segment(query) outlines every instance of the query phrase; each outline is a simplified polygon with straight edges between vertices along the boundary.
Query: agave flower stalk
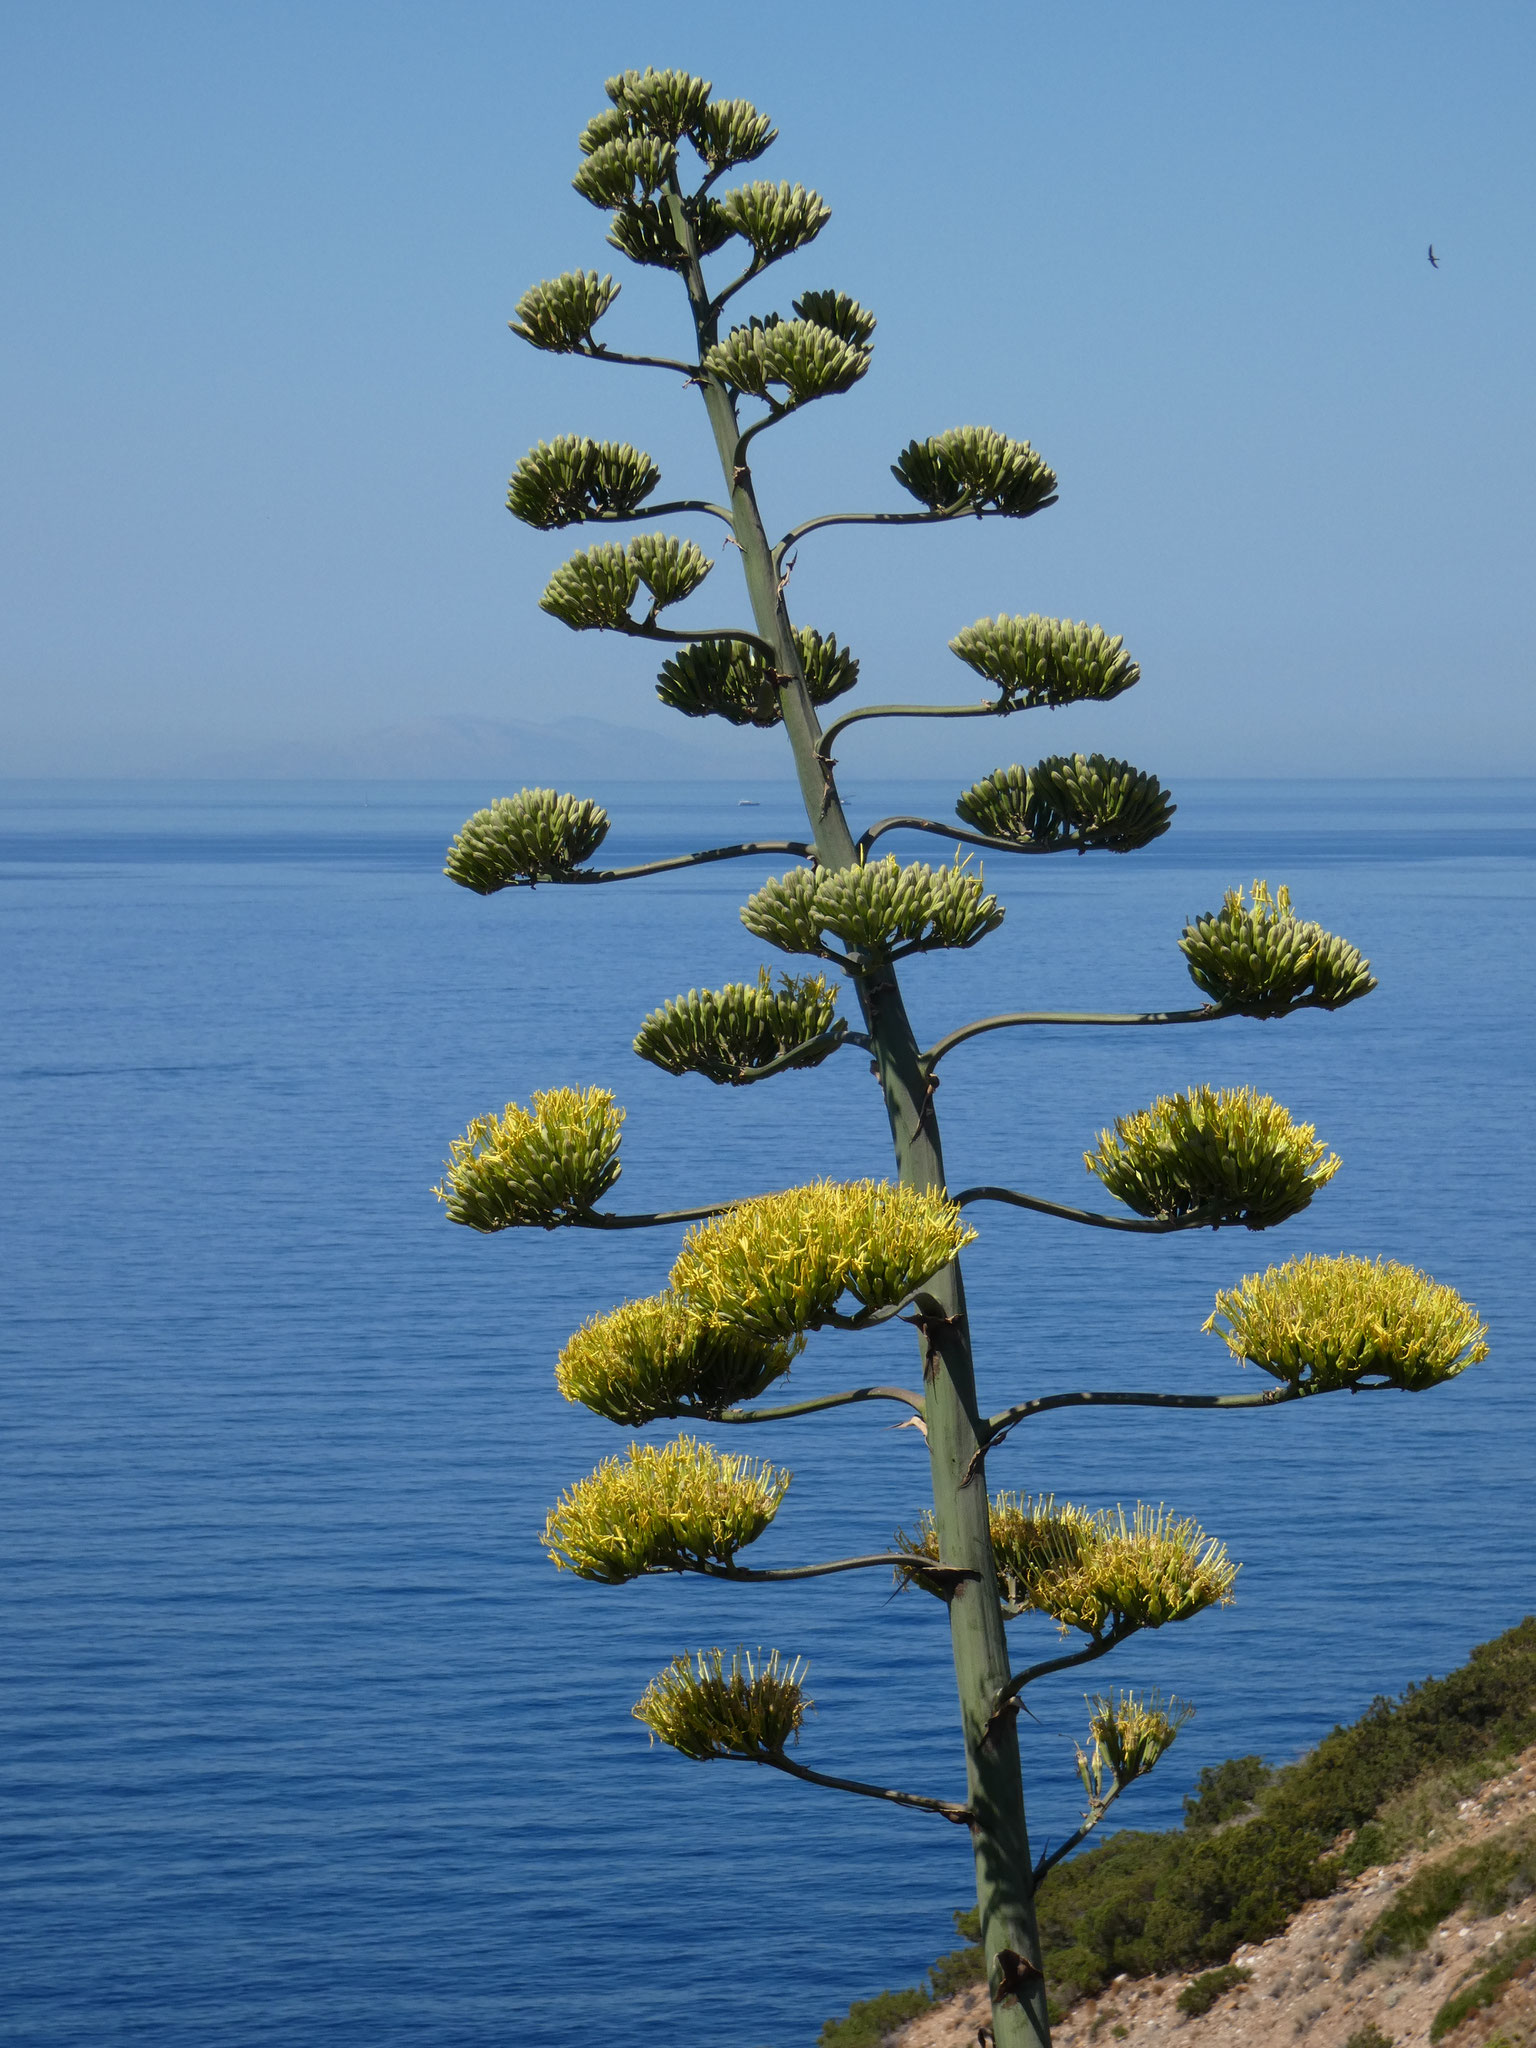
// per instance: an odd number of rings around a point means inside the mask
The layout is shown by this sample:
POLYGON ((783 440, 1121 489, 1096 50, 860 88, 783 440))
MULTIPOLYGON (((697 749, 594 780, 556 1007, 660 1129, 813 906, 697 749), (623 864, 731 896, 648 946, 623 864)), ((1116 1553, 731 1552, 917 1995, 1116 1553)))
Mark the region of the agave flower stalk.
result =
POLYGON ((890 466, 905 507, 811 514, 770 542, 752 471, 760 439, 792 414, 867 385, 876 317, 839 289, 803 290, 787 310, 731 310, 782 259, 819 241, 832 215, 820 194, 784 179, 721 184, 776 140, 768 116, 683 71, 621 72, 580 137, 575 189, 610 218, 609 244, 634 263, 671 274, 686 299, 693 344, 685 357, 615 347, 617 283, 593 267, 536 284, 517 302, 514 333, 548 354, 678 372, 702 404, 722 487, 658 501, 659 468, 631 444, 565 433, 528 451, 511 479, 509 509, 537 532, 689 514, 727 525, 747 616, 723 627, 664 626, 728 560, 664 529, 585 547, 553 570, 541 606, 570 629, 669 643, 656 692, 679 715, 784 732, 808 823, 805 840, 707 848, 620 870, 591 867, 609 820, 594 798, 530 788, 475 813, 449 850, 449 878, 483 895, 543 884, 601 883, 773 850, 801 862, 754 893, 741 919, 763 943, 841 973, 857 1027, 824 974, 771 977, 667 999, 640 1024, 634 1051, 666 1072, 732 1086, 784 1078, 858 1047, 879 1087, 892 1138, 894 1180, 831 1180, 740 1200, 635 1217, 596 1206, 618 1180, 621 1110, 607 1087, 558 1087, 474 1121, 453 1145, 440 1193, 452 1221, 477 1229, 693 1225, 662 1294, 594 1313, 561 1351, 556 1377, 564 1395, 629 1429, 671 1419, 734 1427, 880 1401, 903 1405, 926 1443, 931 1497, 888 1551, 797 1565, 745 1565, 740 1555, 775 1527, 791 1475, 689 1436, 606 1460, 550 1510, 544 1542, 562 1570, 610 1586, 662 1572, 762 1583, 882 1569, 944 1603, 962 1726, 963 1798, 872 1785, 792 1758, 808 1709, 801 1662, 776 1650, 676 1656, 633 1710, 654 1738, 699 1761, 734 1759, 963 1824, 971 1834, 995 2048, 1049 2048, 1034 1888, 1173 1743, 1189 1709, 1159 1696, 1097 1695, 1077 1762, 1088 1805, 1078 1832, 1037 1859, 1030 1850, 1016 1721, 1028 1685, 1107 1657, 1124 1640, 1228 1605, 1238 1570, 1218 1540, 1164 1504, 1089 1506, 987 1489, 987 1460, 1015 1431, 1060 1408, 1130 1406, 1251 1411, 1332 1391, 1425 1391, 1486 1355, 1476 1311, 1424 1273, 1352 1257, 1293 1260, 1221 1292, 1206 1328, 1269 1382, 1256 1390, 1171 1395, 1155 1387, 1030 1394, 1026 1381, 991 1415, 980 1405, 960 1261, 982 1202, 1090 1228, 1147 1233, 1279 1225, 1308 1205, 1340 1167, 1314 1129, 1256 1090, 1199 1083, 1122 1116, 1082 1156, 1123 1214, 997 1185, 950 1193, 935 1101, 938 1063, 977 1035, 1026 1028, 1147 1028, 1340 1009, 1377 986, 1357 948, 1295 913, 1286 889, 1260 881, 1191 918, 1176 944, 1201 999, 1194 1007, 1002 1013, 956 1024, 924 1051, 909 1020, 897 968, 911 954, 969 949, 1002 927, 1005 909, 968 856, 939 867, 871 856, 884 833, 911 829, 1005 856, 1132 854, 1171 829, 1176 805, 1155 776, 1109 753, 1054 755, 984 771, 956 801, 957 825, 903 815, 854 830, 838 784, 833 744, 855 724, 877 718, 995 720, 1074 704, 1112 709, 1141 673, 1120 637, 1098 624, 1002 610, 955 633, 949 650, 991 693, 978 702, 861 704, 823 725, 819 714, 861 682, 858 659, 832 634, 791 619, 793 549, 833 525, 909 528, 968 518, 1032 519, 1057 501, 1058 475, 1029 442, 983 425, 912 438, 890 466), (899 1316, 916 1325, 922 1384, 778 1395, 818 1329, 862 1330, 899 1316), (1006 1631, 1047 1625, 1076 1646, 1015 1659, 1006 1631))

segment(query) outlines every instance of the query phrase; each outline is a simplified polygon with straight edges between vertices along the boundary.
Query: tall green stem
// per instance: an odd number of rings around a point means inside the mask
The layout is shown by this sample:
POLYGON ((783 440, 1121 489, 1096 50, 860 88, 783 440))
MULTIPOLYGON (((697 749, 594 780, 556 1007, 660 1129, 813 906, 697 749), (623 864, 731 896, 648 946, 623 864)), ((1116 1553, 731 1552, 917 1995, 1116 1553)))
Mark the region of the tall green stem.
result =
MULTIPOLYGON (((1048 2048, 1049 2036, 1015 1716, 993 1712, 1010 1674, 990 1533, 982 1441, 961 1272, 957 1261, 925 1286, 942 1312, 922 1325, 925 1408, 940 1559, 967 1574, 952 1581, 948 1610, 965 1750, 981 1934, 993 1995, 995 2048, 1048 2048)), ((779 576, 747 467, 737 462, 742 432, 728 388, 706 372, 699 380, 730 497, 734 530, 759 633, 775 647, 782 713, 819 862, 832 869, 852 865, 858 856, 831 771, 818 753, 822 733, 808 694, 779 576)), ((919 1189, 944 1190, 945 1174, 932 1093, 895 973, 888 964, 875 960, 855 966, 854 982, 888 1112, 900 1180, 919 1189)), ((701 355, 718 339, 718 314, 710 303, 694 237, 680 195, 668 199, 674 230, 687 255, 684 271, 701 355)))

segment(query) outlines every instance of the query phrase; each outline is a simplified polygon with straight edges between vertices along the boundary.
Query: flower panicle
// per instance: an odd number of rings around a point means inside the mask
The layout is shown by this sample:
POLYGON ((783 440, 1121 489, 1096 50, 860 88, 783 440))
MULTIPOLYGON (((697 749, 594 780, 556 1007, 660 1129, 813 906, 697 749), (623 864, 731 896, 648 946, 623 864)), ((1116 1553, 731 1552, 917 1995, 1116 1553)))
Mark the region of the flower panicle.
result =
POLYGON ((718 1648, 679 1656, 651 1681, 632 1711, 652 1736, 698 1761, 730 1756, 755 1759, 782 1755, 787 1744, 797 1740, 805 1715, 814 1705, 804 1690, 805 1664, 800 1657, 786 1663, 777 1650, 750 1652, 739 1646, 726 1664, 724 1652, 718 1648))

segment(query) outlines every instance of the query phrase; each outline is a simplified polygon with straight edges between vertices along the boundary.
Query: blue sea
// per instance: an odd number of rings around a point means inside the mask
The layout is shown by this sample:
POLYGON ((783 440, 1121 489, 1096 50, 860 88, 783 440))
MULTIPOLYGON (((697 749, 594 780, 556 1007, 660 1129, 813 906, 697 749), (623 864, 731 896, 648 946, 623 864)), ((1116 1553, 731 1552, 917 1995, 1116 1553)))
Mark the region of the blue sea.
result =
MULTIPOLYGON (((663 1076, 629 1051, 641 1017, 675 992, 753 975, 763 956, 735 912, 779 857, 597 888, 473 897, 440 876, 446 839, 495 786, 7 784, 0 813, 5 1129, 0 1754, 0 2041, 49 2047, 557 2048, 804 2048, 850 1999, 918 1978, 972 1894, 966 1837, 937 1819, 651 1748, 629 1710, 650 1675, 685 1647, 771 1644, 810 1660, 807 1762, 944 1796, 961 1786, 943 1609, 873 1573, 761 1588, 682 1580, 598 1589, 552 1570, 537 1535, 557 1493, 628 1439, 556 1394, 552 1359, 584 1316, 663 1284, 680 1232, 474 1234, 449 1227, 431 1193, 449 1142, 474 1115, 558 1083, 611 1085, 628 1110, 618 1207, 674 1207, 889 1167, 882 1107, 859 1054, 740 1092, 663 1076)), ((1081 1152, 1114 1116, 1195 1080, 1257 1083, 1318 1128, 1345 1166, 1308 1212, 1276 1231, 1138 1239, 991 1208, 966 1266, 986 1403, 1077 1386, 1230 1389, 1246 1383, 1202 1325, 1216 1287, 1303 1249, 1381 1253, 1426 1267, 1474 1300, 1490 1326, 1490 1361, 1428 1396, 1337 1397, 1260 1413, 1070 1412, 1038 1418, 994 1456, 992 1482, 1100 1503, 1158 1500, 1196 1516, 1244 1562, 1235 1607, 1139 1640, 1087 1677, 1171 1688, 1199 1711, 1158 1774, 1116 1809, 1126 1825, 1170 1826, 1200 1766, 1247 1751, 1285 1761, 1376 1696, 1448 1667, 1535 1608, 1532 1375, 1536 784, 1498 782, 1186 784, 1173 833, 1139 856, 987 863, 1009 920, 976 950, 903 970, 922 1037, 1000 1008, 1160 1008, 1193 1000, 1176 943, 1185 919, 1260 874, 1371 956, 1381 989, 1343 1014, 1141 1032, 999 1032, 951 1055, 939 1099, 952 1185, 994 1181, 1091 1203, 1081 1152)), ((881 1547, 925 1498, 923 1445, 876 1406, 768 1426, 750 1443, 796 1478, 753 1563, 794 1563, 881 1547)), ((791 788, 630 785, 593 785, 614 816, 604 860, 804 831, 791 788)), ((1040 1688, 1022 1734, 1035 1842, 1071 1828, 1082 1683, 1040 1688)), ((791 1383, 807 1393, 917 1372, 908 1331, 818 1338, 791 1383)), ((950 814, 953 790, 853 785, 852 812, 950 814)), ((1050 1630, 1018 1623, 1019 1656, 1047 1651, 1050 1630)))

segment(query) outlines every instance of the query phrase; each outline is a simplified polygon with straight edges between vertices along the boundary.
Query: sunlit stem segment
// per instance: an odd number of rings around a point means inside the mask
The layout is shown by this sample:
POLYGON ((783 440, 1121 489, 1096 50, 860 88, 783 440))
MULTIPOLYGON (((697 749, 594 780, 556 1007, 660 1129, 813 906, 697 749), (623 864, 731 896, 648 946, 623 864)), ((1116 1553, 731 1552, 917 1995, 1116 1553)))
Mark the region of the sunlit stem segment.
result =
POLYGON ((1133 1624, 1118 1628, 1112 1627, 1101 1636, 1093 1638, 1082 1650, 1059 1657, 1041 1661, 1010 1677, 999 1690, 993 1702, 992 1725, 1011 1724, 1014 1718, 1015 1704, 1025 1689, 1042 1678, 1065 1670, 1077 1668, 1102 1658, 1138 1631, 1133 1624))
POLYGON ((584 515, 585 523, 632 523, 649 520, 662 516, 681 514, 709 515, 729 526, 732 522, 729 512, 709 501, 695 500, 680 500, 663 503, 644 503, 629 511, 587 511, 584 515))
POLYGON ((1035 1414, 1076 1407, 1101 1406, 1130 1406, 1186 1409, 1229 1410, 1273 1407, 1302 1397, 1302 1388, 1279 1384, 1259 1393, 1219 1395, 1174 1394, 1157 1392, 1084 1390, 1042 1397, 1013 1406, 988 1419, 986 1426, 990 1448, 1004 1433, 1035 1414))
POLYGON ((690 853, 614 870, 586 870, 577 868, 560 875, 547 878, 550 886, 565 886, 575 884, 598 884, 638 878, 720 861, 771 854, 792 854, 805 858, 812 854, 813 848, 804 842, 794 840, 744 843, 690 853))
MULTIPOLYGON (((1271 1408, 1310 1396, 1311 1390, 1302 1385, 1279 1384, 1261 1392, 1223 1395, 1199 1395, 1133 1391, 1085 1390, 1043 1397, 1017 1404, 988 1419, 984 1426, 986 1450, 992 1450, 1021 1422, 1041 1413, 1071 1408, 1121 1406, 1222 1411, 1271 1408)), ((1383 1382, 1355 1382, 1348 1390, 1355 1393, 1390 1390, 1383 1382)), ((1345 1391, 1342 1387, 1323 1391, 1345 1391)))
MULTIPOLYGON (((767 1583, 823 1577, 848 1571, 882 1567, 897 1567, 909 1564, 911 1560, 903 1553, 879 1553, 864 1556, 835 1560, 802 1567, 754 1568, 735 1565, 703 1564, 690 1568, 705 1576, 727 1580, 767 1583)), ((924 1565, 925 1576, 934 1577, 943 1574, 952 1581, 960 1574, 953 1568, 935 1568, 924 1565)))
POLYGON ((1070 1013, 1048 1012, 1005 1013, 972 1022, 943 1037, 922 1056, 930 1069, 953 1048, 979 1035, 999 1029, 1034 1026, 1135 1028, 1139 1027, 1201 1023, 1237 1017, 1268 1021, 1308 1008, 1326 1008, 1327 1004, 1313 994, 1266 1006, 1216 1002, 1196 1008, 1146 1013, 1070 1013))
POLYGON ((838 1407, 876 1400, 894 1401, 911 1407, 920 1418, 924 1411, 923 1396, 907 1389, 885 1386, 869 1386, 767 1409, 725 1409, 715 1419, 724 1424, 746 1424, 789 1419, 838 1407))
POLYGON ((1065 1842, 1040 1858, 1035 1864, 1033 1876, 1037 1888, 1047 1873, 1070 1854, 1097 1826, 1124 1787, 1117 1782, 1097 1801, 1084 1821, 1065 1842))
POLYGON ((934 1812, 957 1824, 966 1824, 972 1817, 968 1808, 957 1803, 873 1785, 820 1772, 793 1761, 781 1751, 751 1756, 737 1756, 734 1760, 758 1763, 780 1770, 805 1782, 875 1798, 911 1808, 934 1812))
POLYGON ((790 530, 778 544, 774 552, 777 559, 808 534, 827 527, 852 525, 899 526, 933 525, 965 517, 978 518, 992 516, 968 503, 945 510, 899 513, 824 514, 811 519, 790 530))
POLYGON ((590 347, 577 351, 585 360, 630 366, 655 367, 677 373, 689 380, 696 379, 700 366, 669 358, 630 354, 617 351, 595 342, 590 347))
POLYGON ((863 833, 858 843, 861 852, 865 852, 880 838, 889 832, 901 830, 925 833, 948 841, 964 843, 984 849, 1013 855, 1034 856, 1068 853, 1082 853, 1093 850, 1092 843, 1076 837, 1053 842, 1023 842, 976 833, 964 828, 913 816, 893 816, 879 821, 863 833))
POLYGON ((979 1201, 993 1201, 1097 1228, 1151 1234, 1164 1234, 1198 1228, 1216 1227, 1214 1216, 1206 1212, 1193 1212, 1183 1217, 1169 1219, 1124 1217, 1089 1211, 1000 1187, 978 1185, 950 1198, 961 1208, 979 1201))
POLYGON ((690 645, 698 641, 715 640, 745 643, 772 661, 775 650, 771 643, 740 627, 680 631, 659 627, 649 615, 644 619, 611 625, 604 629, 618 632, 625 636, 676 645, 690 645))
MULTIPOLYGON (((976 1869, 980 1929, 994 2001, 994 2048, 1046 2048, 1049 2031, 1017 1739, 1011 1715, 997 1721, 993 1709, 1009 1668, 991 1541, 986 1486, 967 1477, 981 1439, 961 1272, 956 1261, 927 1283, 934 1304, 921 1318, 927 1434, 940 1558, 956 1575, 947 1603, 967 1766, 967 1802, 976 1869), (999 1957, 1010 1950, 1034 1971, 1014 1995, 1001 1995, 1011 1976, 999 1957)), ((731 393, 719 378, 706 372, 698 379, 729 493, 742 565, 759 632, 774 644, 782 716, 820 863, 833 869, 852 866, 858 856, 832 773, 828 747, 811 704, 785 601, 784 584, 760 515, 731 393)), ((901 1181, 921 1189, 942 1190, 946 1179, 931 1090, 891 963, 855 959, 852 973, 887 1111, 901 1181)), ((718 338, 719 307, 710 298, 682 197, 674 182, 667 201, 694 319, 700 361, 718 338)))
POLYGON ((840 734, 856 723, 875 718, 942 718, 1007 717, 1018 707, 993 700, 988 702, 955 706, 899 704, 871 706, 848 712, 833 723, 819 739, 818 750, 822 759, 830 765, 832 747, 840 734))
POLYGON ((951 1050, 977 1036, 1000 1029, 1033 1026, 1060 1026, 1137 1027, 1207 1022, 1237 1014, 1230 1006, 1208 1004, 1198 1008, 1149 1013, 1074 1013, 1050 1012, 1005 1013, 979 1020, 955 1030, 939 1040, 923 1054, 924 1063, 930 1070, 951 1050))
MULTIPOLYGON (((732 1204, 726 1202, 668 1212, 651 1212, 624 1214, 589 1210, 568 1219, 567 1227, 613 1230, 648 1228, 709 1219, 724 1213, 732 1204)), ((563 1227, 557 1224, 548 1226, 552 1228, 563 1227)))

